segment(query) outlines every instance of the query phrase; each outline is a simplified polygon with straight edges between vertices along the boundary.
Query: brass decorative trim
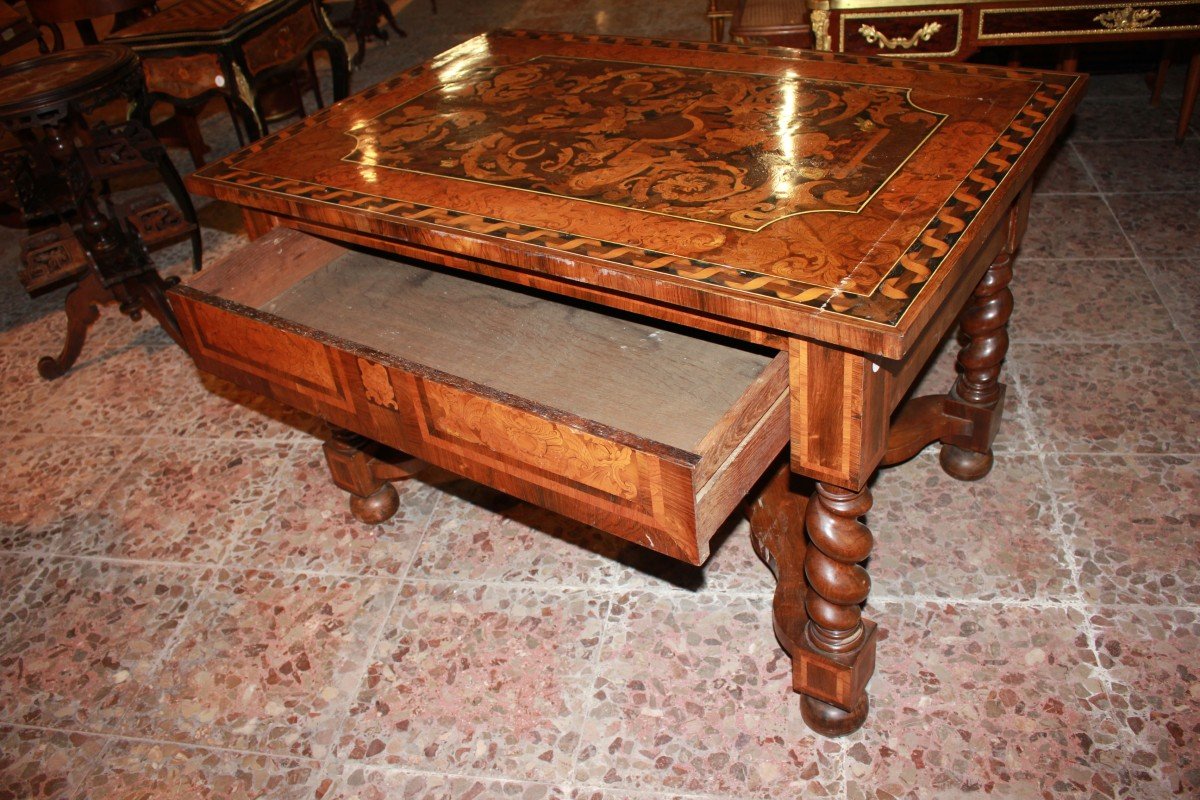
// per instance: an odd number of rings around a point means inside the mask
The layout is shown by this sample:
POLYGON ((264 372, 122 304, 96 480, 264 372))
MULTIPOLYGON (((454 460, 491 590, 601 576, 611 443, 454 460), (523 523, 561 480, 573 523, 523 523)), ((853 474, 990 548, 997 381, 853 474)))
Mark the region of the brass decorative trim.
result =
MULTIPOLYGON (((1036 29, 1016 32, 984 33, 984 25, 988 17, 1001 15, 1090 10, 1104 12, 1113 10, 1112 4, 1092 4, 1088 5, 1055 5, 1006 9, 980 9, 977 31, 977 40, 983 42, 1042 37, 1075 36, 1115 36, 1129 33, 1132 29, 1084 28, 1057 30, 1048 30, 1036 29)), ((1166 32, 1189 31, 1200 31, 1200 24, 1156 26, 1155 31, 1166 32)), ((1159 8, 1183 6, 1200 6, 1198 0, 1162 0, 1156 4, 1159 8)))
POLYGON ((893 39, 878 31, 874 26, 864 24, 858 29, 861 36, 870 44, 875 44, 882 49, 910 49, 916 46, 922 41, 927 42, 943 28, 939 22, 928 22, 906 39, 893 39))
POLYGON ((828 4, 833 11, 853 11, 860 12, 870 9, 914 7, 923 7, 922 13, 927 15, 934 14, 951 13, 957 8, 989 4, 994 4, 1003 0, 830 0, 828 4))
MULTIPOLYGON (((927 10, 867 13, 848 13, 839 15, 839 52, 845 52, 847 22, 851 22, 898 18, 922 17, 927 19, 931 16, 948 17, 955 17, 955 41, 952 49, 948 50, 909 52, 893 54, 907 59, 928 58, 948 58, 958 55, 962 46, 963 24, 963 11, 959 9, 949 9, 942 11, 927 10)), ((859 28, 860 34, 863 27, 871 27, 864 24, 859 28)))
POLYGON ((815 42, 815 49, 823 51, 831 51, 832 47, 831 38, 829 34, 829 11, 822 9, 815 9, 811 11, 810 20, 815 42))
POLYGON ((1106 29, 1113 30, 1132 30, 1150 27, 1162 15, 1158 9, 1134 9, 1130 4, 1122 8, 1116 8, 1096 16, 1093 20, 1106 29))

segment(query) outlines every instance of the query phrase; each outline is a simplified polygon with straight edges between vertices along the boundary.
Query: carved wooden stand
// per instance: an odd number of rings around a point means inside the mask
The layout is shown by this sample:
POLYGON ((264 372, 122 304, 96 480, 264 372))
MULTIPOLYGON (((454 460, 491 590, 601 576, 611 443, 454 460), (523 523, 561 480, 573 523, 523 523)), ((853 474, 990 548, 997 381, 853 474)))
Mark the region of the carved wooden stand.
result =
POLYGON ((407 34, 398 24, 388 2, 384 0, 354 0, 353 8, 347 25, 355 35, 357 50, 352 60, 353 66, 357 68, 364 60, 366 49, 366 41, 371 38, 376 38, 384 42, 388 40, 388 31, 380 22, 381 18, 394 30, 398 37, 405 38, 407 34))
POLYGON ((183 346, 182 335, 165 297, 165 290, 179 281, 175 278, 164 280, 153 270, 128 279, 110 289, 103 286, 95 273, 87 273, 66 297, 67 333, 63 349, 57 357, 42 356, 36 365, 39 373, 45 380, 52 380, 65 374, 75 362, 80 354, 89 328, 99 317, 98 305, 118 303, 121 312, 135 321, 141 318, 142 311, 149 313, 178 345, 183 346))
POLYGON ((193 205, 165 151, 150 133, 139 61, 126 47, 103 46, 45 56, 5 67, 0 83, 8 93, 0 104, 0 123, 21 143, 21 150, 5 162, 4 175, 27 222, 55 219, 58 224, 24 238, 19 276, 31 295, 71 280, 77 283, 66 299, 67 337, 59 356, 40 358, 37 369, 45 380, 64 375, 79 356, 89 327, 97 320, 99 304, 115 303, 126 316, 137 321, 144 311, 153 316, 176 342, 182 345, 182 334, 163 293, 172 284, 159 276, 149 258, 149 248, 188 236, 192 237, 194 268, 200 267, 201 243, 193 205), (179 208, 153 195, 117 205, 107 193, 108 181, 119 176, 153 168, 175 197, 179 208), (91 123, 88 113, 119 98, 129 102, 130 118, 121 124, 91 123))
POLYGON ((333 427, 332 439, 324 444, 324 452, 334 483, 350 494, 349 503, 352 514, 360 521, 370 524, 382 523, 392 517, 399 508, 399 495, 391 482, 415 476, 426 464, 420 460, 384 447, 348 430, 333 427))
MULTIPOLYGON (((862 619, 861 608, 869 593, 871 579, 861 563, 870 555, 874 537, 861 519, 873 504, 868 488, 850 489, 819 482, 809 498, 794 489, 789 457, 785 454, 749 506, 752 545, 778 580, 773 603, 775 633, 793 660, 793 689, 801 694, 802 717, 813 731, 826 736, 841 736, 859 729, 868 715, 869 703, 866 687, 875 667, 875 623, 862 619)), ((1001 420, 1005 388, 997 379, 1008 346, 1007 325, 1014 304, 1008 287, 1022 210, 1013 211, 1008 240, 973 293, 960 319, 961 331, 970 339, 957 356, 962 371, 949 393, 911 399, 892 420, 882 465, 906 461, 934 440, 942 443, 940 462, 947 473, 960 480, 976 480, 986 475, 993 464, 992 445, 1001 420)))

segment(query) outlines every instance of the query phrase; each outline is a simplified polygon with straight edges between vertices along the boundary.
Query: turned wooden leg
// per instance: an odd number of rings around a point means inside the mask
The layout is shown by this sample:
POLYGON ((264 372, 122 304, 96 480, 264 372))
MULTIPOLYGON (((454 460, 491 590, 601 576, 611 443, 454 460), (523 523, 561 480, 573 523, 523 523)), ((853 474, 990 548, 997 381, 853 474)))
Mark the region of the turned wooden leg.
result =
POLYGON ((397 34, 401 38, 407 37, 407 32, 399 27, 394 15, 387 0, 379 0, 376 5, 378 14, 381 14, 386 22, 397 34))
POLYGON ((818 483, 811 500, 796 492, 786 459, 771 477, 750 507, 751 537, 756 551, 772 570, 778 581, 773 603, 774 625, 777 638, 793 659, 793 688, 801 694, 802 717, 814 732, 831 737, 849 734, 863 725, 870 707, 865 687, 875 668, 875 624, 861 618, 861 605, 868 595, 870 580, 860 562, 868 557, 873 541, 869 529, 858 519, 872 506, 869 490, 853 491, 818 483))
POLYGON ((1151 94, 1150 105, 1159 106, 1171 65, 1175 42, 1169 40, 1164 43, 1158 67, 1151 84, 1151 94))
POLYGON ((37 367, 40 375, 47 380, 52 380, 62 375, 71 368, 80 354, 89 328, 99 317, 98 304, 112 302, 114 298, 110 292, 103 287, 94 273, 89 272, 68 294, 65 303, 65 309, 67 317, 67 331, 65 344, 57 358, 48 356, 39 359, 37 367))
POLYGON ((810 543, 805 560, 805 574, 808 580, 806 641, 809 649, 801 651, 800 673, 795 679, 802 697, 802 715, 811 729, 826 736, 844 735, 859 729, 867 717, 869 704, 865 687, 875 667, 875 624, 862 620, 861 607, 870 590, 870 578, 860 563, 869 556, 874 542, 869 529, 859 519, 873 504, 868 489, 854 491, 819 483, 807 509, 806 524, 810 543))
POLYGON ((970 340, 958 355, 960 374, 947 400, 947 411, 955 416, 980 420, 976 428, 987 433, 970 441, 943 442, 940 459, 943 469, 953 477, 962 480, 978 480, 990 471, 994 460, 991 445, 1001 416, 1004 387, 999 381, 1000 369, 1008 349, 1007 325, 1013 309, 1013 296, 1008 287, 1012 278, 1012 251, 1008 247, 1000 252, 974 291, 960 321, 961 330, 970 340))
POLYGON ((1200 43, 1194 46, 1190 59, 1176 136, 1176 143, 1183 142, 1190 124, 1198 96, 1200 96, 1200 43))
POLYGON ((349 504, 352 514, 362 522, 370 524, 382 523, 393 516, 399 507, 399 497, 391 481, 413 476, 424 466, 423 462, 394 451, 385 454, 382 448, 364 437, 347 430, 334 427, 331 440, 324 444, 324 452, 334 483, 350 494, 349 504))

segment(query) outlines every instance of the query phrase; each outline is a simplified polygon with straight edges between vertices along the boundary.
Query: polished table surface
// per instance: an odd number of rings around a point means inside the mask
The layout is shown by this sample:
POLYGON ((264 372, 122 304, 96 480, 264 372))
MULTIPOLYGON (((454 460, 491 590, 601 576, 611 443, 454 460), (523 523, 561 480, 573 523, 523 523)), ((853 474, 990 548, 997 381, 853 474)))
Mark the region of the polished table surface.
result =
MULTIPOLYGON (((875 626, 861 617, 872 534, 859 518, 872 506, 867 482, 878 466, 902 461, 940 440, 944 469, 963 480, 986 476, 1005 398, 999 375, 1007 344, 1012 258, 1026 226, 1032 175, 1083 93, 1078 75, 681 42, 504 31, 478 37, 193 174, 192 189, 242 205, 255 243, 240 256, 175 292, 190 349, 200 366, 403 451, 695 564, 704 559, 712 531, 764 472, 772 475, 750 503, 752 542, 777 575, 774 631, 794 660, 793 683, 810 727, 831 736, 862 725, 875 652, 875 626), (540 408, 481 383, 469 384, 372 344, 385 321, 348 319, 388 305, 389 291, 416 303, 384 266, 369 280, 316 240, 270 230, 277 225, 635 314, 777 350, 753 387, 690 455, 649 446, 633 454, 627 434, 540 408), (903 402, 922 366, 958 318, 968 342, 959 354, 960 376, 950 392, 903 402), (332 287, 367 280, 368 290, 342 306, 322 287, 290 301, 265 299, 312 273, 332 287), (794 488, 791 472, 819 481, 810 499, 794 488), (311 272, 330 259, 346 278, 311 272), (614 487, 601 499, 594 491, 597 473, 614 487), (789 458, 770 471, 770 462, 790 441, 789 458), (274 312, 291 302, 299 317, 274 312)), ((332 472, 361 519, 380 520, 391 514, 381 484, 409 472, 360 453, 352 436, 325 446, 332 472)), ((511 345, 548 353, 554 346, 532 334, 511 345)), ((470 326, 446 333, 455 348, 472 346, 470 326)), ((675 414, 669 402, 652 404, 656 416, 675 414)))
POLYGON ((817 339, 900 358, 931 310, 940 304, 983 227, 971 225, 988 199, 997 208, 1017 195, 1013 164, 1041 156, 1066 118, 1050 112, 1080 91, 1076 76, 985 69, 967 65, 887 64, 806 53, 764 53, 717 45, 702 48, 631 40, 607 42, 525 33, 501 33, 475 39, 195 174, 193 189, 263 211, 358 227, 447 250, 485 245, 532 269, 817 339))

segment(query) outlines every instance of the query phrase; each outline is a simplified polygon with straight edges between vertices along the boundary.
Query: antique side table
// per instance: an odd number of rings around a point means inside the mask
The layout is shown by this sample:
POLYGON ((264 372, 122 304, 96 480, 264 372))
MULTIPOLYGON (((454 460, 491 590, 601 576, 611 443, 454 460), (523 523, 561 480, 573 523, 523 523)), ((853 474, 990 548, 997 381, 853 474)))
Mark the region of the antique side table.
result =
POLYGON ((20 141, 21 149, 4 153, 1 179, 28 222, 45 228, 22 240, 20 280, 31 295, 71 280, 78 282, 67 297, 67 340, 59 357, 42 357, 37 368, 46 380, 61 376, 76 361, 100 303, 118 302, 121 312, 137 320, 144 309, 179 343, 180 333, 163 293, 166 286, 149 260, 148 249, 190 235, 196 270, 201 258, 199 231, 191 201, 165 151, 149 132, 138 59, 127 47, 103 45, 45 55, 0 68, 0 124, 20 141), (130 172, 156 171, 180 207, 150 195, 116 205, 104 190, 108 180, 130 172), (88 120, 90 111, 117 101, 129 102, 129 121, 115 125, 88 120))
POLYGON ((334 99, 343 99, 349 92, 349 67, 345 45, 331 27, 317 0, 183 0, 152 17, 113 34, 109 40, 131 47, 142 59, 150 101, 163 101, 184 112, 196 109, 214 97, 222 97, 252 140, 261 137, 267 130, 258 95, 270 83, 291 79, 305 61, 315 81, 311 55, 318 49, 326 52, 332 68, 334 99))
MULTIPOLYGON (((1193 47, 1176 139, 1184 139, 1200 90, 1200 0, 1166 0, 1148 4, 1106 3, 1093 0, 868 0, 808 0, 815 47, 820 50, 847 53, 962 60, 988 47, 1055 44, 1070 46, 1100 42, 1192 40, 1193 47)), ((1073 49, 1064 66, 1074 70, 1073 49)))
POLYGON ((156 0, 26 0, 26 5, 38 26, 50 27, 52 37, 52 50, 57 51, 64 49, 65 43, 60 25, 73 22, 83 45, 97 45, 99 41, 94 23, 97 18, 114 16, 112 30, 118 30, 153 13, 156 0))
POLYGON ((1013 256, 1026 225, 1032 174, 1082 96, 1083 77, 1067 74, 616 37, 502 31, 476 38, 193 174, 191 188, 243 206, 256 242, 170 292, 189 350, 201 368, 324 418, 340 432, 325 448, 335 483, 351 492, 351 507, 362 520, 382 521, 397 508, 392 481, 427 461, 695 565, 706 560, 710 536, 748 494, 754 546, 776 574, 775 631, 791 657, 807 723, 825 735, 843 734, 863 724, 875 656, 876 626, 861 618, 873 534, 860 519, 872 505, 867 480, 880 465, 902 461, 937 440, 947 472, 971 480, 987 474, 1005 392, 998 375, 1006 352, 1013 256), (958 355, 962 374, 946 394, 902 401, 935 347, 958 319, 969 342, 958 355), (800 477, 817 481, 810 497, 800 477))

